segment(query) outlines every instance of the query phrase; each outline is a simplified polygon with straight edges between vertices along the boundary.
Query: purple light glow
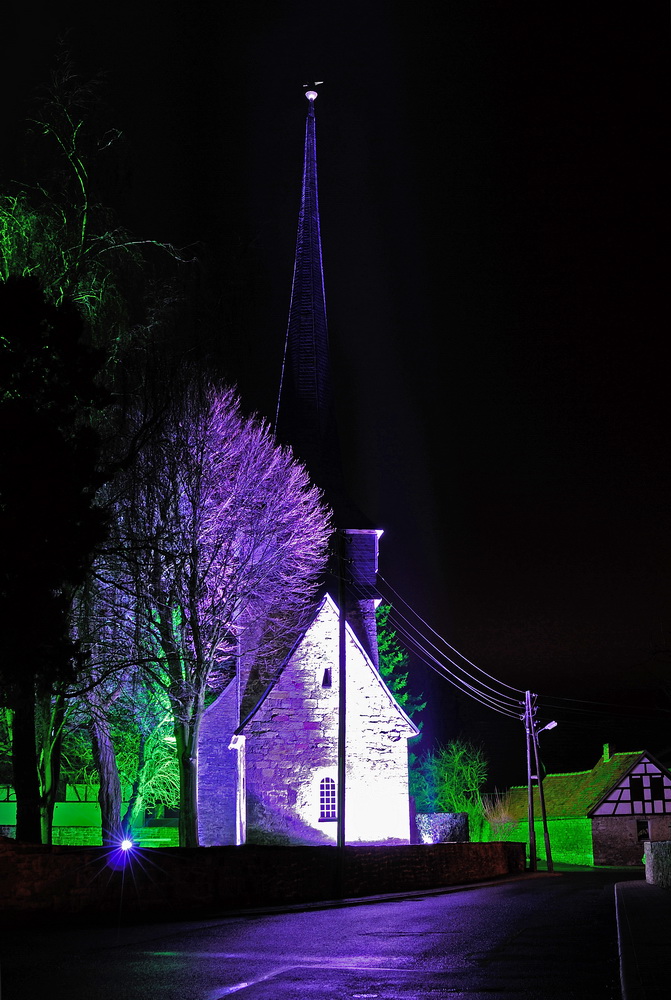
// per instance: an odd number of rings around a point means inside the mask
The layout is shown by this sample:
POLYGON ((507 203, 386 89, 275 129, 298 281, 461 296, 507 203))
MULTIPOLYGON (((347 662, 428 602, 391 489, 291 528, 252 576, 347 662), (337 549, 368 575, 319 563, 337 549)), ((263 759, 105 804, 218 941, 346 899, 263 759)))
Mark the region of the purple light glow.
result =
POLYGON ((119 870, 124 869, 131 864, 136 852, 136 845, 133 840, 128 837, 125 837, 118 842, 118 846, 109 850, 107 854, 107 866, 115 870, 119 870))

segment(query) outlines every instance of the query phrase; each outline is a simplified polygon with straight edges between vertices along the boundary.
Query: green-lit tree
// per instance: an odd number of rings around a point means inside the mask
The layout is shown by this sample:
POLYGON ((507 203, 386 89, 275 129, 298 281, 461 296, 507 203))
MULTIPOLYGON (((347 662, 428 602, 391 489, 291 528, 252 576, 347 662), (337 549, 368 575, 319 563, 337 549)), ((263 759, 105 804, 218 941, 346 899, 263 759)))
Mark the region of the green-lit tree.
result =
POLYGON ((76 74, 68 52, 61 52, 48 86, 38 102, 35 119, 30 123, 34 149, 33 157, 39 165, 39 182, 15 184, 0 192, 0 280, 15 276, 38 276, 48 300, 58 305, 67 299, 79 308, 90 342, 102 349, 107 382, 116 381, 115 367, 130 344, 131 332, 138 337, 138 324, 146 323, 147 279, 146 251, 153 247, 181 262, 182 256, 170 245, 153 240, 134 238, 118 221, 112 211, 104 203, 101 178, 109 171, 116 147, 122 139, 121 132, 105 123, 100 79, 84 80, 76 74))
MULTIPOLYGON (((397 702, 413 720, 421 731, 422 721, 416 718, 426 707, 427 702, 423 699, 423 695, 417 695, 411 691, 408 682, 410 670, 409 655, 400 643, 396 631, 392 628, 389 618, 393 608, 388 604, 380 604, 376 612, 378 635, 378 652, 380 673, 397 702)), ((412 784, 412 774, 417 758, 413 750, 421 739, 421 734, 409 741, 410 752, 409 756, 410 776, 412 784)))
MULTIPOLYGON (((132 239, 103 204, 100 182, 121 133, 104 125, 99 83, 78 77, 66 52, 59 58, 50 85, 40 100, 31 131, 40 175, 38 183, 13 184, 0 193, 0 281, 11 287, 18 278, 39 280, 47 308, 79 313, 76 341, 49 342, 49 320, 39 321, 32 334, 1 331, 0 374, 14 380, 15 386, 3 401, 3 419, 8 428, 8 474, 18 461, 26 489, 32 478, 37 492, 33 509, 34 525, 50 524, 50 510, 58 501, 59 489, 50 489, 49 477, 67 476, 72 453, 84 462, 84 442, 96 441, 97 483, 111 478, 114 468, 131 466, 139 444, 122 433, 129 384, 134 394, 146 375, 146 344, 165 322, 167 287, 147 293, 145 248, 158 247, 181 260, 173 248, 155 241, 132 239), (114 389, 115 407, 102 407, 99 387, 97 404, 91 406, 77 378, 87 377, 94 357, 96 388, 102 384, 114 389), (68 427, 52 420, 60 405, 68 405, 68 427), (31 398, 40 410, 26 414, 31 398), (17 456, 11 445, 12 435, 23 455, 17 456), (43 402, 51 392, 50 411, 47 415, 43 402), (125 455, 116 447, 120 439, 126 443, 125 455), (76 400, 66 401, 70 390, 77 392, 76 400), (37 483, 42 469, 42 489, 37 483)), ((62 679, 36 688, 34 709, 42 835, 48 842, 60 771, 60 750, 70 700, 78 689, 62 679)), ((100 705, 91 718, 102 760, 111 760, 104 712, 100 705)), ((78 671, 82 666, 81 649, 91 652, 90 629, 78 629, 70 648, 78 651, 78 671)), ((60 611, 71 608, 80 574, 59 590, 60 611)), ((100 676, 109 678, 110 658, 89 669, 88 690, 100 676)), ((31 742, 20 721, 12 724, 16 744, 29 753, 31 742)), ((114 776, 111 770, 101 782, 101 796, 107 787, 115 806, 114 776)), ((102 517, 110 495, 96 494, 97 513, 102 517)), ((49 608, 33 609, 33 616, 48 620, 49 608)), ((140 437, 148 434, 149 428, 135 429, 140 437)), ((22 818, 18 825, 20 837, 26 829, 22 818)), ((31 826, 30 839, 36 839, 35 825, 31 826)), ((67 516, 62 521, 64 534, 69 522, 67 516)), ((27 790, 27 778, 18 778, 27 790)), ((25 773, 34 775, 32 763, 25 773)))
POLYGON ((414 774, 414 792, 417 811, 421 813, 444 812, 465 812, 471 815, 482 815, 481 789, 487 778, 487 760, 482 750, 466 740, 457 739, 424 754, 417 762, 414 774))
MULTIPOLYGON (((405 711, 412 718, 424 710, 427 704, 422 695, 415 695, 408 686, 409 671, 409 655, 400 643, 396 631, 392 628, 389 618, 392 608, 390 604, 380 604, 376 611, 378 638, 379 671, 389 689, 397 702, 405 711)), ((421 730, 422 725, 421 720, 414 720, 421 730)))

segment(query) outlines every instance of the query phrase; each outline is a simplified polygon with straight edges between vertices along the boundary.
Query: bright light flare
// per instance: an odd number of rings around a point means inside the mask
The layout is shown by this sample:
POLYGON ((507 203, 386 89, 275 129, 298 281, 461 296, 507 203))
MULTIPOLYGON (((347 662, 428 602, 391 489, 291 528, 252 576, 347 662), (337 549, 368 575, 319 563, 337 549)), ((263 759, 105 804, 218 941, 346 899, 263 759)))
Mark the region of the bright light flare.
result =
POLYGON ((116 870, 122 870, 131 865, 139 852, 138 846, 129 835, 124 835, 115 841, 115 845, 110 847, 107 852, 107 866, 116 870))

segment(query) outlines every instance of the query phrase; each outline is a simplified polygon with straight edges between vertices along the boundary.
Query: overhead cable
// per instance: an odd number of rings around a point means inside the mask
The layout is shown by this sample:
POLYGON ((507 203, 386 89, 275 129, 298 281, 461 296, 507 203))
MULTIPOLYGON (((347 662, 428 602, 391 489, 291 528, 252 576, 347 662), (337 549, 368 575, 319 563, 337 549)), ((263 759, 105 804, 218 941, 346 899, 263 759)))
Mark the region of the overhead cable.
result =
POLYGON ((378 574, 378 579, 383 581, 385 585, 415 616, 430 631, 448 648, 476 670, 480 673, 499 684, 520 695, 524 695, 524 690, 512 686, 494 677, 475 664, 457 650, 451 645, 437 632, 414 610, 385 578, 378 574))

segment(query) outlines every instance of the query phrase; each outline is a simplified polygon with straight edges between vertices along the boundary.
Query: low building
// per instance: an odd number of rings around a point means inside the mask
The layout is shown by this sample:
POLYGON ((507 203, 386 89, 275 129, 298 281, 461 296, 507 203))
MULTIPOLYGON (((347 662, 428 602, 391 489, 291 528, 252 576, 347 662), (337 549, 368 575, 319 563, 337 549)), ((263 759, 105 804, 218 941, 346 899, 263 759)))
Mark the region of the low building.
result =
MULTIPOLYGON (((671 840, 671 773, 647 752, 611 753, 606 743, 601 759, 591 770, 562 774, 547 774, 543 784, 552 855, 554 860, 582 864, 607 865, 634 865, 643 863, 643 841, 671 840)), ((527 787, 511 788, 506 799, 506 811, 511 825, 506 832, 506 840, 528 839, 527 787)), ((538 857, 545 857, 538 790, 534 787, 534 810, 538 857)))

